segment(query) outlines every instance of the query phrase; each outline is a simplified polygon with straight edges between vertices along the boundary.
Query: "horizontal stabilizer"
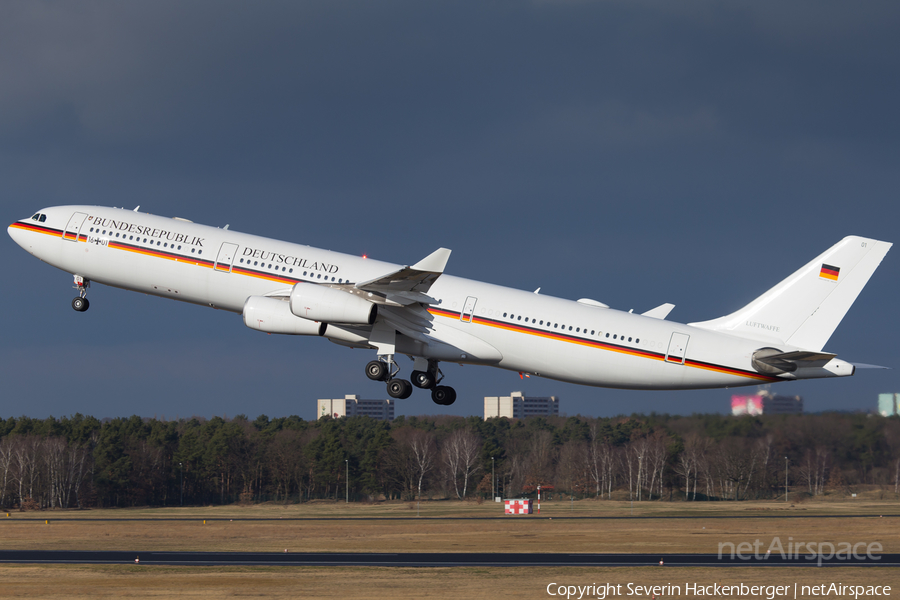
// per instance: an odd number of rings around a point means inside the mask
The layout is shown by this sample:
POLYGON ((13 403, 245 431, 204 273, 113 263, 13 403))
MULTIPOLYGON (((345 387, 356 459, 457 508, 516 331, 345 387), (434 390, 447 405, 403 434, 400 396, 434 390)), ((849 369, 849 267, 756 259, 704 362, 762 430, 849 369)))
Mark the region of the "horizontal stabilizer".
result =
POLYGON ((822 367, 835 358, 835 354, 822 352, 800 351, 781 352, 773 348, 764 348, 753 353, 752 364, 759 372, 769 374, 776 374, 793 372, 800 368, 822 367))

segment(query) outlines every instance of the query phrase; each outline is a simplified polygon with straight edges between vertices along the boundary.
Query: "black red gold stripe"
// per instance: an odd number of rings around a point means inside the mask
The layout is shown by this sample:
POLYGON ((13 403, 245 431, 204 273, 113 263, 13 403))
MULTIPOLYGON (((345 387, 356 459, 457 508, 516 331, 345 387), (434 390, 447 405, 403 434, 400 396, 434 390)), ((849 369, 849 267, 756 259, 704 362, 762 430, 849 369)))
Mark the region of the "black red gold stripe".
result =
MULTIPOLYGON (((666 354, 649 351, 586 338, 579 336, 553 332, 473 315, 471 323, 599 349, 653 360, 666 361, 666 354)), ((110 248, 134 253, 224 271, 229 269, 223 265, 217 267, 215 261, 111 240, 106 244, 110 248)), ((685 359, 684 364, 690 367, 770 382, 781 381, 777 378, 763 375, 758 373, 690 359, 685 359)), ((231 273, 292 285, 302 280, 298 278, 255 270, 232 265, 231 273)), ((17 222, 10 227, 59 237, 63 234, 62 230, 51 228, 29 223, 17 222)), ((436 316, 459 320, 462 313, 429 306, 429 312, 436 316)), ((820 276, 826 277, 826 267, 833 272, 835 281, 840 268, 823 265, 820 276)), ((84 235, 78 235, 78 242, 86 242, 88 238, 84 235)))
POLYGON ((152 248, 147 248, 131 244, 110 240, 107 245, 109 248, 131 252, 137 254, 159 258, 170 260, 177 262, 191 263, 201 267, 212 268, 214 262, 210 260, 200 258, 152 248))
POLYGON ((24 222, 16 222, 11 225, 12 228, 44 234, 59 237, 62 235, 62 230, 24 222))
MULTIPOLYGON (((477 316, 473 316, 472 323, 564 342, 655 360, 666 361, 666 355, 662 353, 639 349, 586 338, 575 335, 563 334, 477 316)), ((750 371, 685 358, 683 365, 696 368, 769 382, 782 381, 778 378, 750 371)), ((461 313, 433 307, 429 307, 429 312, 436 316, 458 320, 461 313)), ((682 363, 681 357, 672 362, 682 363)))

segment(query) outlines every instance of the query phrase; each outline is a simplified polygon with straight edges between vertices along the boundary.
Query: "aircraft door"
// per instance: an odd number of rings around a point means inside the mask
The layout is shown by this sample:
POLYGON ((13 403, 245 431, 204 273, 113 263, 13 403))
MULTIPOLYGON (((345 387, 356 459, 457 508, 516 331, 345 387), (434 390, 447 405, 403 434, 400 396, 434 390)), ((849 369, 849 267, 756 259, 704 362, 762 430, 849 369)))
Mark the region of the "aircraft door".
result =
POLYGON ((238 246, 237 244, 229 243, 226 242, 222 244, 216 260, 214 270, 227 273, 231 271, 233 260, 237 252, 238 246))
POLYGON ((474 310, 477 300, 477 298, 473 297, 467 297, 463 310, 461 314, 460 319, 462 322, 469 323, 472 321, 474 310))
POLYGON ((87 216, 87 213, 75 212, 67 223, 63 233, 63 239, 71 241, 77 241, 80 230, 87 216))
POLYGON ((687 345, 690 337, 686 334, 676 332, 672 334, 666 358, 666 362, 678 364, 684 364, 687 345))

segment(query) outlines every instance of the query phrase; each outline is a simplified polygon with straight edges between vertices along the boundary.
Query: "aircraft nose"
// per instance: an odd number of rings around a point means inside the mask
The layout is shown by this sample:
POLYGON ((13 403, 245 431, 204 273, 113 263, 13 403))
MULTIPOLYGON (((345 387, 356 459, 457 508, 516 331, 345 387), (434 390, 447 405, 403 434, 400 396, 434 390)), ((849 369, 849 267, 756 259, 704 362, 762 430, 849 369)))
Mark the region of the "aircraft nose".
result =
POLYGON ((8 234, 16 243, 22 247, 27 249, 27 245, 25 239, 25 233, 20 227, 20 222, 15 222, 8 227, 8 234))

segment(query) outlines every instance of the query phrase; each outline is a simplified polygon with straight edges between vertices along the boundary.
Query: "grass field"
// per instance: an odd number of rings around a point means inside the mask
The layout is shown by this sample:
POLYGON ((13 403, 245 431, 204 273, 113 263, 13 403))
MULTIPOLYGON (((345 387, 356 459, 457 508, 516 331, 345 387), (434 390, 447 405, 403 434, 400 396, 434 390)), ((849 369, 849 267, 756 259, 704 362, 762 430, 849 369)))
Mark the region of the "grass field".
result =
MULTIPOLYGON (((900 504, 895 500, 854 499, 836 502, 809 502, 792 506, 783 502, 636 503, 633 519, 570 519, 565 517, 630 517, 630 502, 556 501, 542 503, 541 516, 501 517, 502 507, 494 503, 422 502, 418 517, 415 503, 348 504, 327 502, 285 506, 273 505, 190 508, 24 512, 0 513, 0 547, 7 549, 258 551, 455 552, 545 552, 716 553, 719 544, 761 541, 766 547, 776 536, 786 545, 789 541, 881 543, 885 552, 900 552, 900 516, 900 504)), ((547 585, 623 584, 631 582, 641 585, 739 583, 762 585, 817 585, 823 583, 890 585, 900 591, 900 574, 894 569, 868 568, 475 568, 406 569, 402 568, 355 568, 241 567, 69 566, 1 565, 0 570, 0 597, 57 598, 104 597, 188 598, 192 597, 391 598, 548 598, 547 585)))
MULTIPOLYGON (((892 595, 896 596, 900 578, 897 573, 861 568, 683 568, 580 569, 576 568, 445 568, 435 569, 234 567, 189 568, 121 566, 0 566, 0 597, 7 598, 280 598, 452 599, 513 598, 560 598, 547 593, 548 584, 581 586, 609 583, 621 585, 624 598, 650 598, 650 594, 628 594, 628 583, 643 586, 675 584, 681 586, 681 598, 702 597, 687 593, 686 582, 704 586, 741 584, 767 586, 790 586, 790 594, 778 598, 793 598, 793 585, 818 585, 839 582, 844 585, 890 585, 892 595)), ((764 593, 741 598, 768 598, 764 593)), ((656 598, 676 597, 663 594, 656 598)))

